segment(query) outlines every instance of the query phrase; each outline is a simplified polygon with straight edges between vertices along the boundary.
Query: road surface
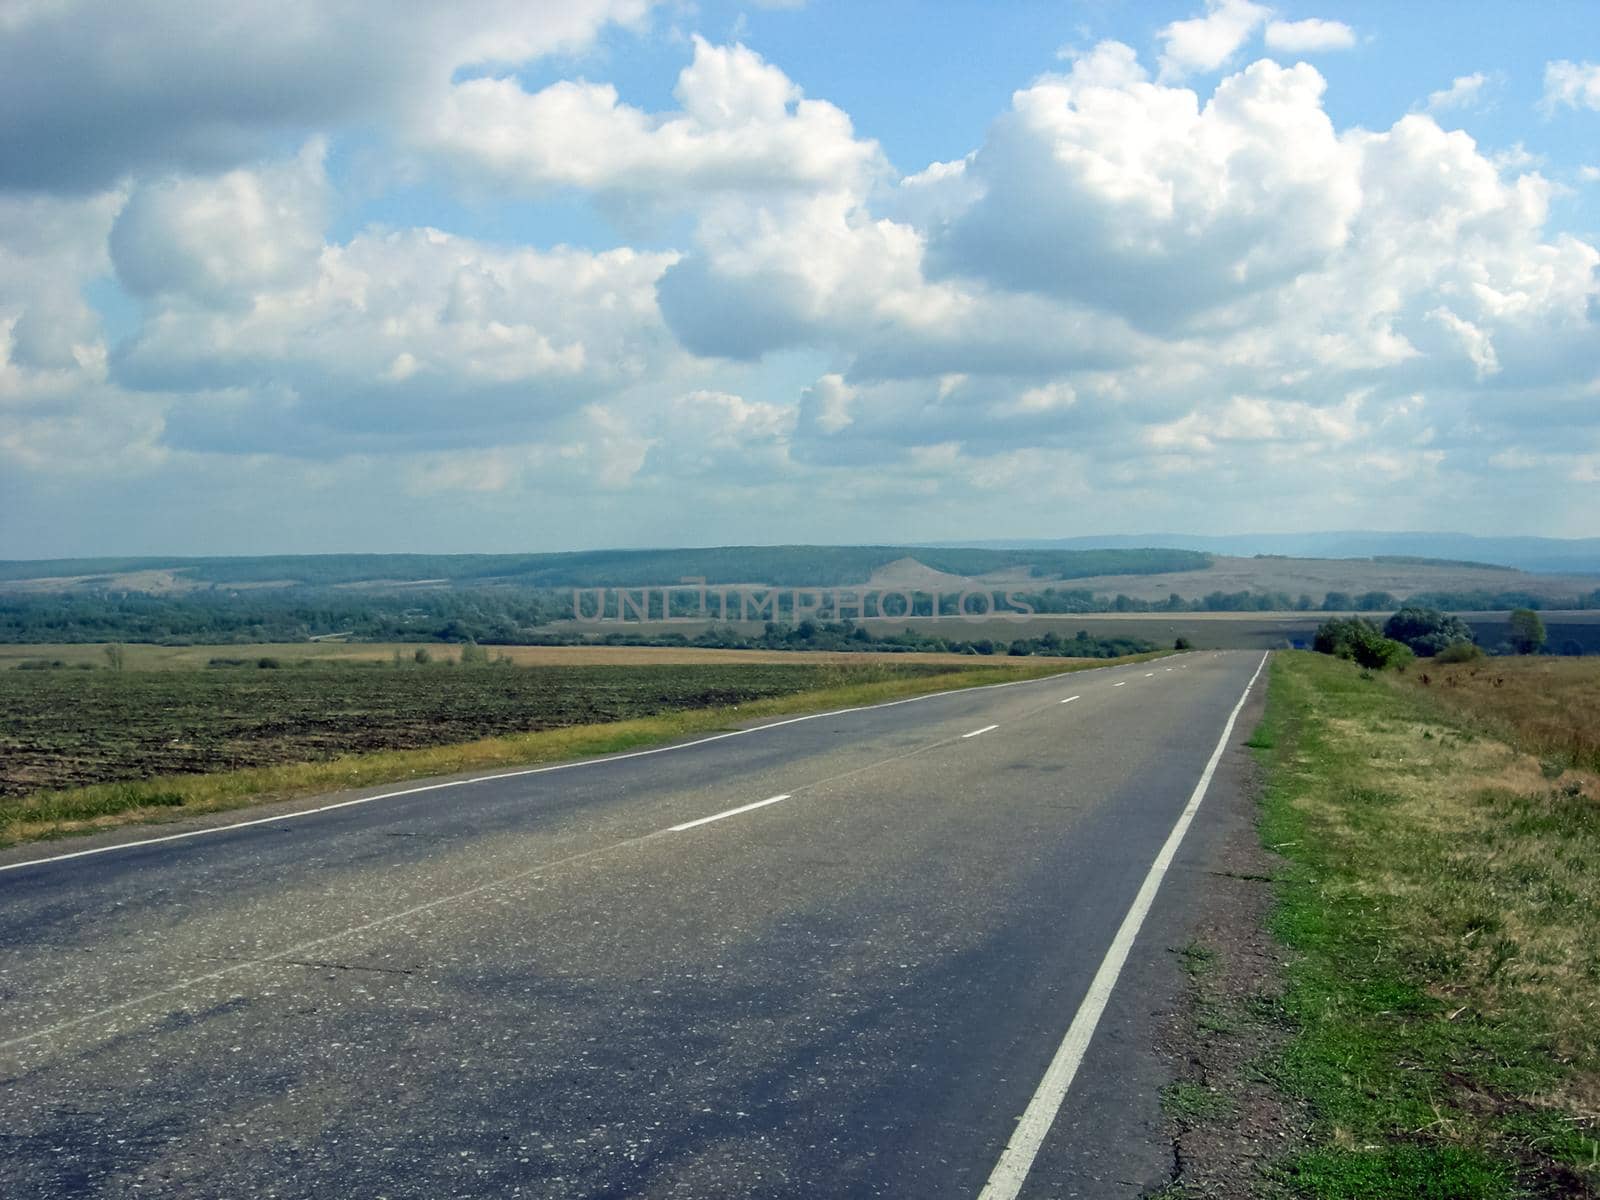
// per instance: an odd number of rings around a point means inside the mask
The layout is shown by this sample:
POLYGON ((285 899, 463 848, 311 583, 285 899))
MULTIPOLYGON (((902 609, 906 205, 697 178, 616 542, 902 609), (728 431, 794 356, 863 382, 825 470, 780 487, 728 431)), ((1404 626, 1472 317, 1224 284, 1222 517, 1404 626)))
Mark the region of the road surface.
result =
POLYGON ((1236 785, 1262 654, 1196 654, 797 720, 659 751, 418 789, 389 789, 184 826, 122 831, 107 843, 69 842, 0 854, 0 1196, 978 1197, 1137 1196, 1171 1178, 1172 1149, 1162 1130, 1158 1090, 1171 1075, 1154 1046, 1156 1025, 1179 991, 1178 947, 1214 834, 1216 792, 1236 785))

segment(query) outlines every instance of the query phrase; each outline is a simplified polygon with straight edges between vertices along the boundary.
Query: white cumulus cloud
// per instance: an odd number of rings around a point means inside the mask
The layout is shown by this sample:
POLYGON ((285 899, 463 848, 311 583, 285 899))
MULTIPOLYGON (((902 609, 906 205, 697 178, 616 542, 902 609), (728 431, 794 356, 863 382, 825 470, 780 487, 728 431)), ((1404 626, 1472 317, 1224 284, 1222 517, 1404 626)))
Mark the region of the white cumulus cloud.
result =
POLYGON ((1173 22, 1162 28, 1157 35, 1162 44, 1159 62, 1161 77, 1165 80, 1177 80, 1198 72, 1210 72, 1225 66, 1269 18, 1272 9, 1246 0, 1207 0, 1206 10, 1203 16, 1173 22))
MULTIPOLYGON (((1085 521, 1181 522, 1200 504, 1220 522, 1249 519, 1263 493, 1283 521, 1401 522, 1479 506, 1492 455, 1560 435, 1542 504, 1571 504, 1560 488, 1600 462, 1600 250, 1560 225, 1562 181, 1587 177, 1541 142, 1487 148, 1422 111, 1343 128, 1330 116, 1324 77, 1307 63, 1235 62, 1258 35, 1273 54, 1339 48, 1339 22, 1277 21, 1265 6, 1222 1, 1163 30, 1158 64, 1107 42, 1020 86, 975 144, 940 147, 941 160, 900 176, 869 132, 748 47, 695 40, 663 112, 609 83, 511 69, 644 11, 641 3, 428 5, 365 63, 343 39, 378 36, 364 8, 290 3, 282 31, 242 0, 235 46, 209 9, 149 53, 156 77, 102 78, 114 36, 144 54, 153 0, 101 8, 104 38, 71 50, 65 32, 87 29, 86 4, 4 9, 16 40, 74 67, 105 128, 77 116, 72 97, 29 93, 40 72, 0 70, 0 97, 28 102, 0 117, 0 476, 90 486, 103 511, 201 485, 238 502, 305 493, 322 511, 425 522, 461 503, 477 514, 549 513, 587 540, 669 539, 690 509, 728 537, 788 536, 795 520, 837 520, 809 535, 849 538, 862 511, 906 514, 907 530, 999 528, 1026 500, 1066 504, 1085 521), (490 200, 504 242, 378 220, 365 165, 394 151, 422 188, 490 200), (555 190, 615 220, 583 249, 537 243, 542 200, 555 190), (1178 78, 1216 70, 1224 77, 1199 87, 1178 78), (364 121, 361 146, 340 131, 364 121)), ((1552 63, 1550 105, 1588 106, 1588 65, 1552 63)), ((1429 98, 1438 113, 1481 99, 1498 78, 1487 68, 1429 98)))
POLYGON ((262 155, 289 131, 329 131, 359 122, 389 122, 399 113, 427 111, 442 100, 456 71, 473 65, 521 62, 587 45, 607 23, 638 23, 651 0, 470 0, 409 4, 402 10, 350 0, 230 0, 223 4, 174 4, 172 0, 62 1, 7 9, 11 19, 0 42, 0 186, 98 189, 139 168, 226 169, 262 155))
MULTIPOLYGON (((569 413, 667 369, 681 356, 660 322, 654 285, 675 254, 608 251, 501 249, 429 229, 364 232, 346 244, 321 246, 308 273, 271 278, 272 288, 252 291, 247 305, 219 305, 208 289, 216 276, 200 271, 205 288, 161 290, 138 331, 111 363, 114 380, 137 391, 187 394, 172 410, 171 438, 191 446, 232 450, 248 445, 317 457, 353 447, 405 446, 443 439, 462 445, 486 444, 569 413)), ((186 282, 191 268, 179 256, 178 281, 186 282)))
POLYGON ((1271 20, 1266 27, 1263 40, 1269 49, 1286 53, 1310 53, 1350 49, 1357 43, 1354 30, 1343 22, 1314 18, 1295 21, 1271 20))
POLYGON ((307 282, 315 275, 322 250, 328 198, 323 166, 325 147, 320 140, 309 144, 296 161, 255 170, 238 169, 210 177, 171 177, 135 189, 112 229, 110 247, 119 278, 130 291, 143 295, 180 293, 216 304, 249 304, 254 295, 307 282))
POLYGON ((1482 103, 1489 78, 1482 71, 1456 77, 1448 88, 1429 93, 1425 107, 1429 112, 1437 114, 1456 110, 1476 107, 1482 103))
POLYGON ((1548 113, 1562 107, 1600 109, 1600 63, 1585 62, 1579 63, 1568 60, 1558 60, 1547 63, 1544 76, 1544 94, 1540 105, 1548 113))
POLYGON ((1343 244, 1360 201, 1357 159, 1341 141, 1321 105, 1324 80, 1306 64, 1288 68, 1263 60, 1224 80, 1205 104, 1192 90, 1154 84, 1133 73, 1107 73, 1105 62, 1126 63, 1127 47, 1101 46, 1077 64, 1067 76, 1048 78, 1014 96, 1012 110, 997 121, 969 167, 982 197, 934 237, 935 261, 945 270, 1110 310, 1145 328, 1168 327, 1204 310, 1316 267, 1343 244))
POLYGON ((468 173, 528 190, 567 186, 657 200, 677 200, 687 193, 756 189, 815 189, 873 170, 882 160, 875 142, 856 139, 848 115, 825 101, 810 100, 779 70, 742 45, 718 47, 696 37, 693 61, 681 73, 675 91, 680 111, 653 115, 623 103, 612 85, 564 81, 530 94, 511 78, 480 78, 457 84, 415 135, 420 143, 468 173))

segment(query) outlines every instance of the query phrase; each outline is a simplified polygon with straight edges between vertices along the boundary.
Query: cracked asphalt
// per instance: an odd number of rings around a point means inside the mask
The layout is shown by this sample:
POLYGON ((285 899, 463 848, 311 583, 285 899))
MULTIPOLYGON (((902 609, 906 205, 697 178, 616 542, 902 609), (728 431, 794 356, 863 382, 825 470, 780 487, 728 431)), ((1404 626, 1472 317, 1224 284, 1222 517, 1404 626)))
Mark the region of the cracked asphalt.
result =
MULTIPOLYGON (((326 799, 213 819, 206 834, 51 861, 29 860, 174 833, 170 826, 0 853, 0 1196, 599 1197, 977 1196, 1001 1154, 1259 661, 1260 653, 1197 654, 803 720, 686 747, 428 790, 298 816, 326 799)), ((1021 1190, 1024 1197, 1135 1197, 1171 1178, 1173 1149, 1162 1128, 1158 1091, 1172 1077, 1154 1031, 1181 1003, 1180 948, 1218 838, 1203 805, 1130 955, 1085 1059, 1021 1190)), ((1212 788, 1235 787, 1254 707, 1246 705, 1212 788)))

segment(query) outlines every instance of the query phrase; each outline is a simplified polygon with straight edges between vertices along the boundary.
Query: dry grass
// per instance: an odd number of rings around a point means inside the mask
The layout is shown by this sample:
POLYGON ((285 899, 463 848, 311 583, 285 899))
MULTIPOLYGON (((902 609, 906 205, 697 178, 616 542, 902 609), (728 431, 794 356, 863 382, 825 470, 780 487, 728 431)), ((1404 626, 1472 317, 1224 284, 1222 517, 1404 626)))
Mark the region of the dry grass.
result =
POLYGON ((1591 921, 1593 897, 1600 894, 1600 777, 1568 772, 1553 782, 1538 760, 1503 742, 1427 721, 1395 720, 1380 723, 1330 719, 1328 730, 1367 761, 1323 814, 1330 827, 1356 844, 1381 829, 1390 841, 1412 847, 1402 858, 1374 858, 1372 869, 1347 881, 1351 891, 1382 903, 1400 901, 1414 908, 1415 931, 1432 942, 1430 954, 1457 966, 1450 976, 1434 981, 1429 990, 1496 1020, 1527 1006, 1547 1016, 1562 1054, 1600 1064, 1600 921, 1591 921))
POLYGON ((1597 729, 1583 717, 1600 701, 1600 674, 1591 663, 1495 663, 1451 688, 1376 677, 1322 656, 1295 653, 1275 660, 1268 720, 1258 735, 1272 768, 1263 834, 1294 862, 1277 920, 1279 930, 1299 956, 1286 1005, 1301 1029, 1281 1072, 1321 1115, 1321 1149, 1301 1164, 1300 1189, 1315 1196, 1411 1195, 1415 1192, 1371 1190, 1375 1155, 1422 1155, 1420 1175, 1457 1168, 1480 1182, 1429 1195, 1600 1195, 1600 1116, 1592 1102, 1600 1086, 1600 776, 1551 764, 1549 752, 1597 729))
POLYGON ((1422 662, 1408 678, 1413 684, 1427 688, 1437 702, 1450 711, 1472 718, 1475 725, 1556 766, 1600 772, 1600 658, 1495 658, 1479 664, 1433 668, 1422 662))

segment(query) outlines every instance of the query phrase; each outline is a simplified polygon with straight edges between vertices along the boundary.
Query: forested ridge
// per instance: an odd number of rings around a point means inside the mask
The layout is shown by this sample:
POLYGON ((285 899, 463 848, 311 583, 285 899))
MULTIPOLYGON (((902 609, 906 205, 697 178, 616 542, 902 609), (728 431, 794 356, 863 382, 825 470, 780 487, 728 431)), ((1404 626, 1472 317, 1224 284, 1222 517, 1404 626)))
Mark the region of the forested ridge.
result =
POLYGON ((136 572, 169 571, 191 586, 280 584, 335 586, 364 583, 435 581, 463 584, 499 583, 541 588, 665 585, 687 576, 704 577, 709 584, 758 583, 785 586, 830 587, 864 583, 876 570, 909 557, 936 571, 965 576, 1023 569, 1034 579, 1069 579, 1114 574, 1152 574, 1205 569, 1213 560, 1203 552, 1154 548, 1090 550, 926 548, 899 546, 817 546, 793 545, 634 550, 608 550, 516 555, 349 554, 198 558, 164 557, 92 558, 0 562, 0 581, 48 578, 82 579, 82 586, 112 585, 116 577, 136 572))

